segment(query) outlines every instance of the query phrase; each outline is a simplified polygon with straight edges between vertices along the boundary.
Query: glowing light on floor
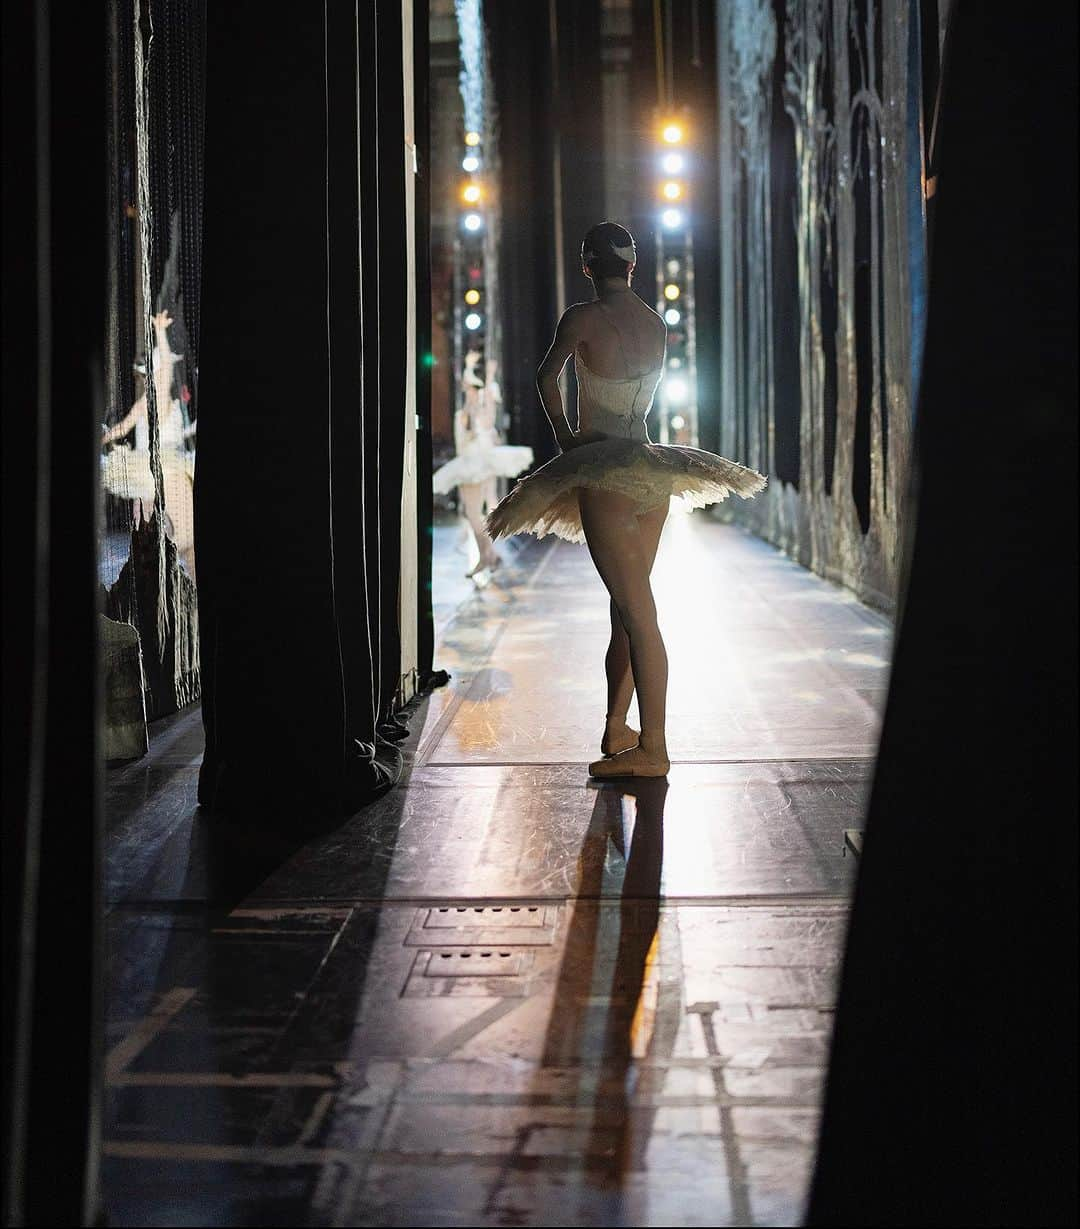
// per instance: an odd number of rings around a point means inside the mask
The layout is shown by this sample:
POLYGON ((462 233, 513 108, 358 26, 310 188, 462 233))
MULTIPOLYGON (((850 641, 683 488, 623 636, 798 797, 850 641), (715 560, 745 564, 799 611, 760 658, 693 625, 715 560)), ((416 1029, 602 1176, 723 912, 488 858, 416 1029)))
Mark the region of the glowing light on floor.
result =
POLYGON ((466 328, 472 331, 479 329, 482 322, 482 318, 478 313, 470 312, 465 318, 464 323, 466 328))
POLYGON ((661 220, 664 226, 669 229, 675 229, 681 226, 683 221, 683 214, 679 209, 665 209, 661 215, 661 220))
POLYGON ((677 325, 681 319, 681 313, 675 308, 668 308, 664 314, 664 319, 668 325, 677 325))
POLYGON ((474 154, 469 154, 462 160, 462 169, 470 174, 476 172, 480 166, 480 159, 474 154))
POLYGON ((664 289, 664 295, 667 300, 673 301, 679 298, 680 294, 680 289, 678 285, 668 283, 664 289))
POLYGON ((464 216, 463 223, 466 229, 471 232, 476 232, 483 226, 483 219, 479 214, 471 213, 464 216))
POLYGON ((663 171, 669 175, 675 175, 681 173, 684 167, 685 160, 682 154, 673 152, 665 154, 661 163, 663 171))

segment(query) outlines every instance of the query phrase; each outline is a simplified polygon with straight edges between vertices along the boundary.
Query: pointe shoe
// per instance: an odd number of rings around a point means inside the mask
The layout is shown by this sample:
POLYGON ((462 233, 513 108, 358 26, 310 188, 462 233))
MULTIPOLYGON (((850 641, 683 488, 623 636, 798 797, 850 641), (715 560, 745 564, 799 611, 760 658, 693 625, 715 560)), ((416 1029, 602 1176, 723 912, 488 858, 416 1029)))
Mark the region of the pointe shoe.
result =
POLYGON ((594 762, 589 765, 589 776, 600 779, 627 777, 666 777, 670 768, 670 762, 668 758, 659 759, 652 757, 641 747, 637 746, 621 753, 594 762))
POLYGON ((620 754, 637 746, 639 741, 639 732, 631 727, 627 726, 624 732, 620 734, 613 740, 605 733, 601 741, 600 748, 603 756, 608 757, 620 754))

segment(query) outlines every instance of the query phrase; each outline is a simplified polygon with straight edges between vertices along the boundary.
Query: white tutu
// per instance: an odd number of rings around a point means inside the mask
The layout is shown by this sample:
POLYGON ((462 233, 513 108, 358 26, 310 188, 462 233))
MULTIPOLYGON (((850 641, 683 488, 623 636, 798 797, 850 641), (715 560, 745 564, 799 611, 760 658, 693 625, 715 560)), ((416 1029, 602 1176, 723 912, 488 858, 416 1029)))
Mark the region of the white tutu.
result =
MULTIPOLYGON (((124 499, 138 499, 148 502, 155 498, 155 485, 150 465, 149 452, 120 445, 101 456, 102 483, 111 494, 124 499)), ((163 450, 160 458, 166 483, 184 478, 189 482, 193 481, 194 471, 194 452, 188 452, 163 450)))
POLYGON ((581 487, 610 491, 632 499, 641 513, 666 504, 674 496, 693 509, 722 501, 733 493, 748 498, 763 490, 768 480, 755 471, 706 451, 682 446, 657 444, 626 438, 613 437, 576 447, 552 460, 519 482, 486 518, 486 529, 493 539, 529 532, 541 538, 551 533, 571 542, 585 542, 577 493, 581 487))
POLYGON ((639 377, 612 379, 590 371, 578 354, 576 363, 579 391, 579 419, 584 429, 601 432, 605 438, 572 448, 518 482, 486 518, 486 530, 493 539, 527 532, 540 538, 552 533, 571 542, 584 542, 578 495, 581 487, 609 491, 632 499, 641 513, 666 504, 675 496, 691 509, 722 501, 733 493, 749 499, 766 487, 767 479, 756 471, 704 450, 678 445, 661 445, 649 441, 645 423, 662 370, 658 368, 639 377))
POLYGON ((494 477, 515 477, 533 463, 534 455, 532 449, 526 446, 492 444, 478 439, 469 442, 455 457, 435 471, 433 478, 433 489, 435 493, 446 494, 456 486, 480 483, 494 477))

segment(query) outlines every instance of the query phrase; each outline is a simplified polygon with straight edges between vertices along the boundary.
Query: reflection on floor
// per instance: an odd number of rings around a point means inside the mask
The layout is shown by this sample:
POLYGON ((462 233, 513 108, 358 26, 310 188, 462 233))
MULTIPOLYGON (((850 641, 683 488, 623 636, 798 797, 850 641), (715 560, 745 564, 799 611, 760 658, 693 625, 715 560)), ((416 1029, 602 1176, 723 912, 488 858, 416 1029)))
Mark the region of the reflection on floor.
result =
POLYGON ((454 676, 414 717, 406 782, 332 835, 296 848, 238 844, 193 813, 200 727, 190 713, 159 732, 150 759, 111 776, 109 1090, 105 1175, 110 1222, 117 1225, 777 1225, 798 1223, 812 1149, 853 857, 844 855, 844 829, 860 826, 886 681, 890 631, 887 621, 755 539, 701 517, 671 519, 656 570, 658 605, 672 655, 672 770, 668 781, 590 787, 584 774, 602 725, 606 604, 584 549, 548 541, 511 547, 493 581, 444 612, 437 663, 454 676))

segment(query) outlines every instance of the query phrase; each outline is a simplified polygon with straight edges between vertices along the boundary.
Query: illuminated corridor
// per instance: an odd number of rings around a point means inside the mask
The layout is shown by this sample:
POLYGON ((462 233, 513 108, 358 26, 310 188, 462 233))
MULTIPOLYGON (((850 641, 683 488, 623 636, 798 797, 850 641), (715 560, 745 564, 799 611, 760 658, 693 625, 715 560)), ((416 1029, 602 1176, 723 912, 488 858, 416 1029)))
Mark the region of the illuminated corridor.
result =
POLYGON ((113 837, 106 1198, 111 1224, 797 1224, 812 1157, 847 898, 856 867, 843 836, 863 815, 889 658, 890 625, 880 616, 745 533, 700 516, 671 518, 654 572, 662 625, 671 650, 672 770, 668 781, 590 787, 585 773, 602 721, 606 604, 585 549, 547 541, 509 548, 496 582, 465 600, 443 626, 436 659, 453 677, 414 717, 406 781, 341 828, 292 852, 260 883, 249 859, 215 848, 212 822, 192 818, 200 728, 187 716, 111 784, 113 813, 128 810, 113 837))

